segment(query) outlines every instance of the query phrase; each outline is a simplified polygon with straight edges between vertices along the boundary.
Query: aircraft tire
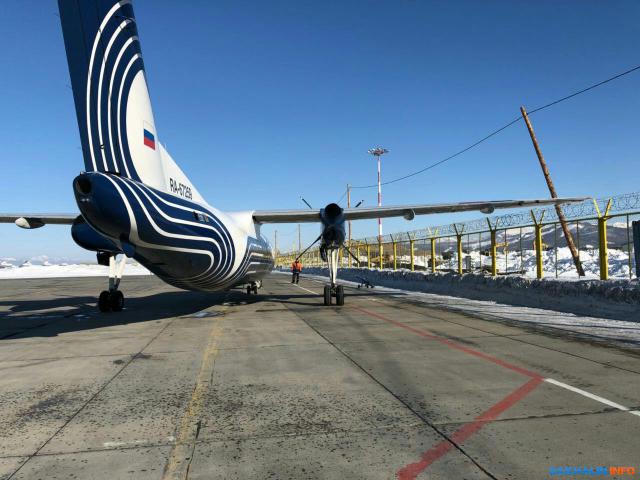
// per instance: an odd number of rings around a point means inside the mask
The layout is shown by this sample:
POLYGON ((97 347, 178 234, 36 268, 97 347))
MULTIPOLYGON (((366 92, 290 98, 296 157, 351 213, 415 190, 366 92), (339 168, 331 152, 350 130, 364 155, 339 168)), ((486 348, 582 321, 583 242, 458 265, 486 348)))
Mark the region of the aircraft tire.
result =
POLYGON ((111 306, 109 296, 110 298, 109 292, 105 290, 100 293, 98 300, 98 307, 101 312, 107 312, 111 311, 111 306))
POLYGON ((246 289, 246 291, 247 295, 251 295, 252 293, 252 288, 249 284, 246 289))
POLYGON ((329 285, 325 285, 324 288, 324 305, 326 306, 330 306, 331 304, 331 288, 329 285))
POLYGON ((118 290, 110 293, 109 298, 110 307, 113 312, 118 312, 122 310, 124 306, 124 296, 122 292, 118 290))
POLYGON ((341 306, 345 305, 344 304, 344 289, 342 285, 340 285, 336 287, 336 305, 341 306))

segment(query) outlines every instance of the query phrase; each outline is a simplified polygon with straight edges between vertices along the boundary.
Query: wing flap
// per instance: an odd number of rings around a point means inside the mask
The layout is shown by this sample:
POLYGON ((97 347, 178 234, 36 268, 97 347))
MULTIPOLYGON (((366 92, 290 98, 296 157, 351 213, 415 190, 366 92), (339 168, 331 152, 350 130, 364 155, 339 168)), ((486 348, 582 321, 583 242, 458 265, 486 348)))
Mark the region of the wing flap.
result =
MULTIPOLYGON (((588 199, 584 197, 571 197, 569 198, 487 201, 408 205, 344 209, 345 220, 355 220, 394 217, 403 217, 410 221, 416 215, 421 215, 475 211, 489 214, 498 209, 533 207, 582 202, 588 199)), ((254 221, 258 223, 295 223, 320 222, 320 210, 276 210, 266 211, 254 211, 253 216, 254 221)))
POLYGON ((307 210, 284 210, 262 211, 255 211, 253 214, 254 221, 258 223, 297 223, 320 222, 320 214, 319 210, 307 210))
POLYGON ((22 228, 29 229, 38 228, 48 224, 71 225, 78 216, 78 214, 41 214, 5 213, 0 213, 0 223, 13 223, 22 228))
POLYGON ((483 213, 489 214, 498 209, 518 208, 527 207, 536 207, 560 204, 583 202, 587 198, 558 198, 552 199, 512 200, 467 202, 436 204, 413 205, 344 209, 344 215, 346 220, 351 220, 370 219, 392 217, 404 217, 410 221, 416 215, 421 215, 462 212, 471 211, 479 211, 483 213))

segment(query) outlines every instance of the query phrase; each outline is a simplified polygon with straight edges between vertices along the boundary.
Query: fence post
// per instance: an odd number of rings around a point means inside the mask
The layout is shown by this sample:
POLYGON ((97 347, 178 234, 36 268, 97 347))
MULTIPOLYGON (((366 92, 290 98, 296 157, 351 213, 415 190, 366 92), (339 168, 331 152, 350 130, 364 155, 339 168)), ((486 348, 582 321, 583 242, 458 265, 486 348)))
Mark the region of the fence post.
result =
POLYGON ((436 237, 432 237, 430 238, 431 246, 431 256, 430 260, 431 266, 431 272, 434 273, 436 272, 436 243, 437 239, 436 237))
POLYGON ((633 237, 633 248, 635 257, 636 277, 640 279, 640 221, 632 221, 633 237))
POLYGON ((531 216, 534 224, 535 232, 535 239, 536 261, 536 273, 538 279, 542 279, 544 274, 543 269, 543 261, 542 254, 543 256, 542 233, 542 224, 544 217, 545 213, 543 210, 539 219, 537 219, 533 210, 531 210, 531 216))
POLYGON ((394 271, 397 270, 397 241, 391 235, 392 240, 393 254, 393 267, 394 271))
POLYGON ((464 229, 464 225, 461 225, 460 231, 456 224, 452 224, 456 233, 457 245, 458 267, 458 274, 463 275, 463 262, 462 258, 463 250, 462 240, 464 229))
POLYGON ((367 257, 367 266, 370 270, 371 266, 371 248, 367 241, 366 245, 367 257))
POLYGON ((609 199, 606 206, 604 214, 601 213, 596 200, 593 200, 598 217, 598 227, 599 249, 599 256, 600 278, 602 280, 608 280, 608 256, 607 233, 607 220, 609 219, 608 215, 612 204, 612 199, 609 199))
POLYGON ((410 265, 411 271, 415 271, 415 267, 414 258, 415 260, 414 253, 414 249, 415 239, 413 238, 409 235, 410 239, 410 265))
POLYGON ((496 220, 495 225, 492 225, 491 220, 487 217, 487 221, 490 233, 490 240, 491 272, 491 276, 497 276, 497 231, 499 219, 496 220))
POLYGON ((357 266, 357 268, 360 268, 360 243, 358 240, 358 243, 356 245, 357 266))
POLYGON ((383 268, 383 254, 382 239, 380 236, 378 239, 378 247, 379 265, 379 269, 382 270, 383 268))
POLYGON ((430 260, 431 268, 431 272, 434 273, 436 272, 436 243, 437 239, 436 235, 438 234, 438 229, 433 230, 432 232, 431 228, 427 228, 427 232, 430 237, 431 251, 431 256, 430 260))

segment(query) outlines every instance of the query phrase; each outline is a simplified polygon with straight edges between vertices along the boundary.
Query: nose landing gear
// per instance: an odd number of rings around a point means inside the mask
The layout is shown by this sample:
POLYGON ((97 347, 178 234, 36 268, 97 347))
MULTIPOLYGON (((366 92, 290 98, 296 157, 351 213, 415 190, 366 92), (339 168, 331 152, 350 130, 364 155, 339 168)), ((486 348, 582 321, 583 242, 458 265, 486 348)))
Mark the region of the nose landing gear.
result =
POLYGON ((329 307, 332 303, 332 298, 335 297, 337 306, 344 306, 344 289, 342 285, 333 285, 335 286, 328 285, 324 285, 324 305, 329 307))
POLYGON ((335 297, 337 306, 344 306, 344 286, 336 284, 338 264, 338 249, 328 249, 325 254, 328 262, 329 270, 330 284, 324 287, 324 306, 330 306, 334 297, 335 297))
POLYGON ((108 252, 99 252, 97 255, 99 265, 109 265, 109 289, 101 292, 98 299, 98 307, 101 312, 118 312, 122 310, 124 306, 124 294, 118 289, 126 262, 126 256, 123 255, 119 261, 116 261, 116 255, 108 252))

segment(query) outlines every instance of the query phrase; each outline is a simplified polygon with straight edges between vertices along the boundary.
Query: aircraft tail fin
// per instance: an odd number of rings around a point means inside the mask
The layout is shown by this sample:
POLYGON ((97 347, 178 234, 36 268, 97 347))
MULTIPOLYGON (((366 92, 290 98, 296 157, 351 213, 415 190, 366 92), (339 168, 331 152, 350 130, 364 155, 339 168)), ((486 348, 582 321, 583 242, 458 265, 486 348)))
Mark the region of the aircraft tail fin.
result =
POLYGON ((86 171, 113 172, 166 191, 169 183, 166 178, 149 95, 135 17, 130 0, 58 0, 64 39, 70 73, 86 171))

